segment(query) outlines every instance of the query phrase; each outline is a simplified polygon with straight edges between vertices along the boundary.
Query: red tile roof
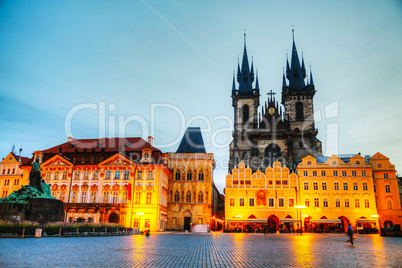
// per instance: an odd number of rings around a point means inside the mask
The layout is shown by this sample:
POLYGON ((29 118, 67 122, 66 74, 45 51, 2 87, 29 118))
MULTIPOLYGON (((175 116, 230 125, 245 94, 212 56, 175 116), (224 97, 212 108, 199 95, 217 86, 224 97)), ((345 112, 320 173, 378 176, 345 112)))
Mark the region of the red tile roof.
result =
POLYGON ((103 147, 105 152, 116 152, 120 151, 127 152, 138 152, 145 148, 148 148, 154 151, 160 152, 160 150, 154 147, 143 139, 139 137, 127 137, 125 138, 113 138, 91 139, 72 139, 67 142, 53 147, 42 151, 46 154, 52 153, 55 154, 60 152, 63 153, 69 153, 80 152, 84 152, 84 148, 88 152, 92 152, 93 148, 97 152, 101 152, 103 147))

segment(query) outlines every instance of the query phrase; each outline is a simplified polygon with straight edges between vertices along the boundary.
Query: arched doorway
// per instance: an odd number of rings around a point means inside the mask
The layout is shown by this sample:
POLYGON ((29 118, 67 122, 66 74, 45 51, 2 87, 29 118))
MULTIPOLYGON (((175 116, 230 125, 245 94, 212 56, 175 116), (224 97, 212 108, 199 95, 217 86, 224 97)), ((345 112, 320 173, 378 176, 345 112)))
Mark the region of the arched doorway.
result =
POLYGON ((184 214, 184 230, 190 230, 191 228, 191 212, 187 210, 184 214))
POLYGON ((393 226, 393 222, 389 220, 385 220, 387 221, 384 221, 384 228, 391 228, 389 227, 393 226))
POLYGON ((349 219, 344 216, 341 216, 337 219, 341 219, 342 223, 341 224, 341 230, 344 230, 342 231, 347 232, 348 228, 348 226, 350 223, 349 219))
POLYGON ((112 213, 109 217, 109 223, 119 223, 119 217, 116 213, 112 213))
POLYGON ((279 220, 275 215, 271 215, 270 217, 269 215, 267 222, 268 228, 268 232, 270 233, 274 233, 278 230, 279 220))

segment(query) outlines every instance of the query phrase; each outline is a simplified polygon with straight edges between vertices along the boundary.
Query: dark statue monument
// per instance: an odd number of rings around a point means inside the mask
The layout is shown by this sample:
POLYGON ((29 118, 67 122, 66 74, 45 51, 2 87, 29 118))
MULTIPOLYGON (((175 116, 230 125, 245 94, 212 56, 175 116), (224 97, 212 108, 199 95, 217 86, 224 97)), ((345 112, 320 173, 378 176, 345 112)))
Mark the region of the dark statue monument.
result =
POLYGON ((0 219, 4 220, 21 221, 25 220, 34 221, 64 221, 64 204, 63 202, 52 197, 50 186, 42 179, 40 165, 37 160, 32 164, 32 168, 29 175, 29 185, 23 186, 18 190, 9 195, 8 197, 0 198, 0 219))

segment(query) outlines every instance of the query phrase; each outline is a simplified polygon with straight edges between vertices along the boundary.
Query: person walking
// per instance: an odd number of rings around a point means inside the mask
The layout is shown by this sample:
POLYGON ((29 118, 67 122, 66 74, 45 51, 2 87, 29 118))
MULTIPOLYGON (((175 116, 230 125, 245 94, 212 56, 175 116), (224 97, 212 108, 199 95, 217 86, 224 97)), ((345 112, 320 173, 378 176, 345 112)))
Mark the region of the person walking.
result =
POLYGON ((345 242, 350 242, 352 246, 355 246, 353 240, 353 236, 354 234, 353 229, 350 223, 348 225, 348 229, 347 233, 349 237, 350 240, 349 240, 345 242))

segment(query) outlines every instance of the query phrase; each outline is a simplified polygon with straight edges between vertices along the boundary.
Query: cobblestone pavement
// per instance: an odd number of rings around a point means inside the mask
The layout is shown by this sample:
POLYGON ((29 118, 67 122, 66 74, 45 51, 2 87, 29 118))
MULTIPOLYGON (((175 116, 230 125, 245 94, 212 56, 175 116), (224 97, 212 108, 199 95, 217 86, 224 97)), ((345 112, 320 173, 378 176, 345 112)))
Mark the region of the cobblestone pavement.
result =
POLYGON ((0 239, 0 267, 279 267, 402 267, 402 238, 382 237, 378 235, 366 235, 358 236, 355 247, 345 244, 346 236, 326 234, 281 235, 243 234, 228 234, 222 233, 204 234, 161 233, 153 234, 149 237, 141 236, 74 238, 6 239, 0 239))

